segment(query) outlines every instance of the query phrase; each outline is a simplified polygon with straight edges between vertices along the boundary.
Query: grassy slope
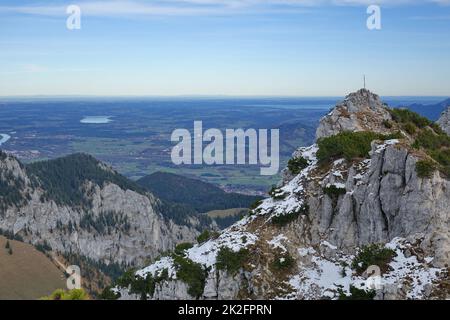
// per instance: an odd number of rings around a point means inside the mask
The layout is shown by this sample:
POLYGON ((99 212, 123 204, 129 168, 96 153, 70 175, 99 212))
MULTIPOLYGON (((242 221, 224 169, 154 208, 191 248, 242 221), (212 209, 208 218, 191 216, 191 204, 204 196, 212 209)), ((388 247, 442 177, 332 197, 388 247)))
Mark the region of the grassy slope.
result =
POLYGON ((5 247, 6 241, 6 237, 0 236, 0 300, 11 299, 37 299, 50 294, 56 289, 66 287, 66 281, 62 272, 45 255, 38 251, 31 245, 12 240, 9 241, 14 254, 10 255, 5 247))
POLYGON ((223 218, 227 217, 234 216, 244 215, 248 213, 248 209, 246 208, 232 208, 230 209, 218 210, 214 210, 207 212, 207 215, 212 218, 223 218))

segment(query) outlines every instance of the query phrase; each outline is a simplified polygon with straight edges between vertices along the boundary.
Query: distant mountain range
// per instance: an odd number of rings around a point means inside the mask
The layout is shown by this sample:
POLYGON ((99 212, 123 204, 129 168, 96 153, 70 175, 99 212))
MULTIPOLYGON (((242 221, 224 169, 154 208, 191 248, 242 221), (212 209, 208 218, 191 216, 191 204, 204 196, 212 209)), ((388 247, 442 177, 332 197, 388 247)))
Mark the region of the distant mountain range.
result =
POLYGON ((408 110, 409 109, 413 111, 434 121, 438 120, 443 111, 447 109, 450 105, 450 98, 447 99, 435 104, 423 105, 425 104, 418 104, 416 103, 408 106, 408 110))

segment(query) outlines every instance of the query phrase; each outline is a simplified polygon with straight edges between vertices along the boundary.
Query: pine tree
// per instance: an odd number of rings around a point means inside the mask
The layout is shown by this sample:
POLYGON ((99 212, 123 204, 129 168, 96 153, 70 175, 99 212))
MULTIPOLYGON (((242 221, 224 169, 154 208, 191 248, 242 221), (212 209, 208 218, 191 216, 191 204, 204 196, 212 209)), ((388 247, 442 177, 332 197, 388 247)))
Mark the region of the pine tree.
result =
POLYGON ((8 239, 5 246, 5 249, 10 249, 10 243, 8 239))

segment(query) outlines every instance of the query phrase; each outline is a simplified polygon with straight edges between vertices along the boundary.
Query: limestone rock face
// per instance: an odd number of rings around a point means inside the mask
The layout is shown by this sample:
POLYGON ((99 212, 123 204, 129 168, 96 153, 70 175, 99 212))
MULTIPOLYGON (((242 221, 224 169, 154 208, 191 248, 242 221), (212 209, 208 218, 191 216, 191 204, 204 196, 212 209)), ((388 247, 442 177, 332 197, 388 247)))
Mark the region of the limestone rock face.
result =
MULTIPOLYGON (((45 200, 44 193, 42 189, 33 185, 25 169, 14 157, 3 154, 0 164, 0 177, 4 183, 16 183, 15 189, 26 199, 19 205, 6 205, 0 212, 0 229, 21 235, 25 241, 35 244, 47 243, 55 251, 62 253, 73 253, 106 263, 141 264, 148 259, 153 258, 163 251, 172 250, 176 243, 193 241, 198 233, 192 226, 180 226, 164 218, 156 208, 159 200, 149 193, 144 195, 130 190, 124 190, 112 183, 107 183, 101 186, 87 181, 85 187, 88 192, 92 205, 89 212, 78 207, 58 204, 51 200, 45 200), (97 221, 102 214, 108 214, 118 222, 112 227, 96 228, 95 223, 82 223, 88 214, 91 222, 97 221), (10 179, 11 175, 17 179, 10 179)), ((104 170, 110 170, 106 165, 104 170)))
POLYGON ((438 121, 437 122, 446 133, 450 135, 450 105, 442 114, 438 121))
POLYGON ((391 116, 382 102, 378 95, 372 93, 366 89, 362 89, 349 95, 340 103, 326 116, 322 118, 316 132, 317 139, 334 135, 340 132, 347 131, 365 131, 369 130, 377 132, 382 132, 386 130, 382 120, 390 120, 391 116))
MULTIPOLYGON (((403 139, 372 142, 370 154, 364 159, 338 159, 325 166, 319 164, 316 156, 318 145, 298 149, 293 156, 306 158, 308 166, 295 176, 285 170, 282 181, 274 192, 274 196, 266 199, 245 218, 222 232, 219 237, 185 251, 185 257, 203 266, 207 272, 203 294, 204 299, 248 298, 253 299, 336 299, 342 294, 349 294, 351 286, 365 290, 375 290, 375 299, 417 299, 450 298, 449 274, 450 254, 450 180, 438 171, 428 178, 420 178, 416 172, 416 164, 421 155, 411 145, 411 136, 403 139), (355 271, 353 261, 361 248, 370 244, 378 244, 394 253, 382 275, 372 277, 355 271), (244 249, 248 251, 248 258, 236 275, 217 269, 216 260, 219 249, 226 247, 237 253, 244 249)), ((359 131, 368 130, 383 133, 391 133, 399 127, 388 130, 384 124, 385 120, 392 120, 389 111, 376 95, 365 89, 350 95, 322 120, 317 131, 317 138, 329 137, 343 131, 359 131)), ((166 282, 172 283, 165 293, 157 294, 177 298, 186 298, 186 291, 174 292, 172 288, 180 285, 181 280, 171 277, 166 282)), ((148 267, 153 270, 167 268, 172 270, 173 266, 157 262, 148 267)))
POLYGON ((313 193, 308 200, 311 212, 317 212, 312 217, 312 235, 313 243, 318 244, 323 237, 340 249, 350 253, 357 247, 373 243, 386 243, 397 237, 407 238, 423 236, 422 249, 428 254, 435 256, 432 264, 443 268, 450 260, 450 211, 448 207, 450 199, 450 181, 436 172, 431 179, 423 179, 418 177, 415 170, 416 157, 406 149, 396 144, 388 145, 373 143, 370 160, 355 164, 347 164, 343 161, 332 168, 330 174, 319 184, 313 181, 308 183, 308 187, 313 193), (345 193, 334 199, 335 205, 329 196, 323 193, 322 187, 327 184, 342 185, 345 193))

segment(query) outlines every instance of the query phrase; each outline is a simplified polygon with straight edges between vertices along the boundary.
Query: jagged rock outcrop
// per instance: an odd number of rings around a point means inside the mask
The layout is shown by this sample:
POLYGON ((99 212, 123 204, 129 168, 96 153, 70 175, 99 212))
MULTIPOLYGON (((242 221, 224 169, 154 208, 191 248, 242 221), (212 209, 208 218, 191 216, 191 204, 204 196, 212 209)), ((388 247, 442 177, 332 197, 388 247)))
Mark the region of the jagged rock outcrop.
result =
MULTIPOLYGON (((103 263, 140 264, 174 247, 176 243, 193 240, 199 232, 194 228, 197 221, 193 217, 191 226, 179 225, 163 217, 159 208, 159 200, 148 193, 143 194, 132 190, 124 189, 113 183, 108 182, 100 184, 87 180, 84 185, 85 194, 90 204, 89 208, 61 203, 49 198, 45 191, 32 174, 14 157, 1 152, 0 163, 0 189, 6 191, 0 195, 0 230, 12 233, 35 245, 47 243, 55 252, 77 254, 103 263)), ((98 168, 116 174, 106 165, 98 162, 98 168)))
POLYGON ((442 114, 438 121, 437 122, 446 133, 450 135, 450 105, 442 114))
POLYGON ((368 90, 362 89, 357 92, 350 94, 330 112, 327 116, 322 118, 316 132, 317 139, 334 135, 340 132, 347 131, 369 131, 382 132, 386 130, 383 124, 383 120, 390 120, 391 116, 386 107, 378 95, 372 93, 368 90))
MULTIPOLYGON (((350 294, 351 286, 363 290, 375 289, 375 299, 426 299, 450 297, 449 269, 450 259, 450 182, 447 176, 438 170, 424 176, 419 175, 416 168, 417 162, 430 157, 412 146, 413 137, 404 132, 401 124, 396 124, 389 110, 377 96, 366 90, 361 90, 350 95, 331 112, 321 120, 317 133, 318 138, 330 137, 344 131, 369 131, 386 134, 399 135, 398 139, 373 140, 366 157, 348 159, 344 157, 320 164, 318 156, 320 143, 296 151, 293 158, 301 160, 302 168, 298 174, 286 174, 282 183, 246 217, 223 232, 220 236, 185 251, 183 258, 203 266, 207 273, 201 299, 234 299, 239 298, 262 299, 335 299, 350 294), (369 277, 368 273, 356 270, 364 265, 357 260, 357 254, 368 244, 374 244, 391 255, 391 259, 377 266, 381 274, 369 277), (239 257, 245 254, 238 272, 224 268, 216 262, 224 247, 228 248, 239 257), (384 124, 387 119, 390 123, 390 129, 384 124)), ((158 261, 137 273, 138 278, 148 275, 155 277, 164 270, 170 270, 169 274, 148 297, 153 299, 166 298, 192 298, 183 287, 186 283, 177 277, 178 267, 171 258, 158 261)), ((116 291, 128 297, 130 288, 117 287, 116 291)))

